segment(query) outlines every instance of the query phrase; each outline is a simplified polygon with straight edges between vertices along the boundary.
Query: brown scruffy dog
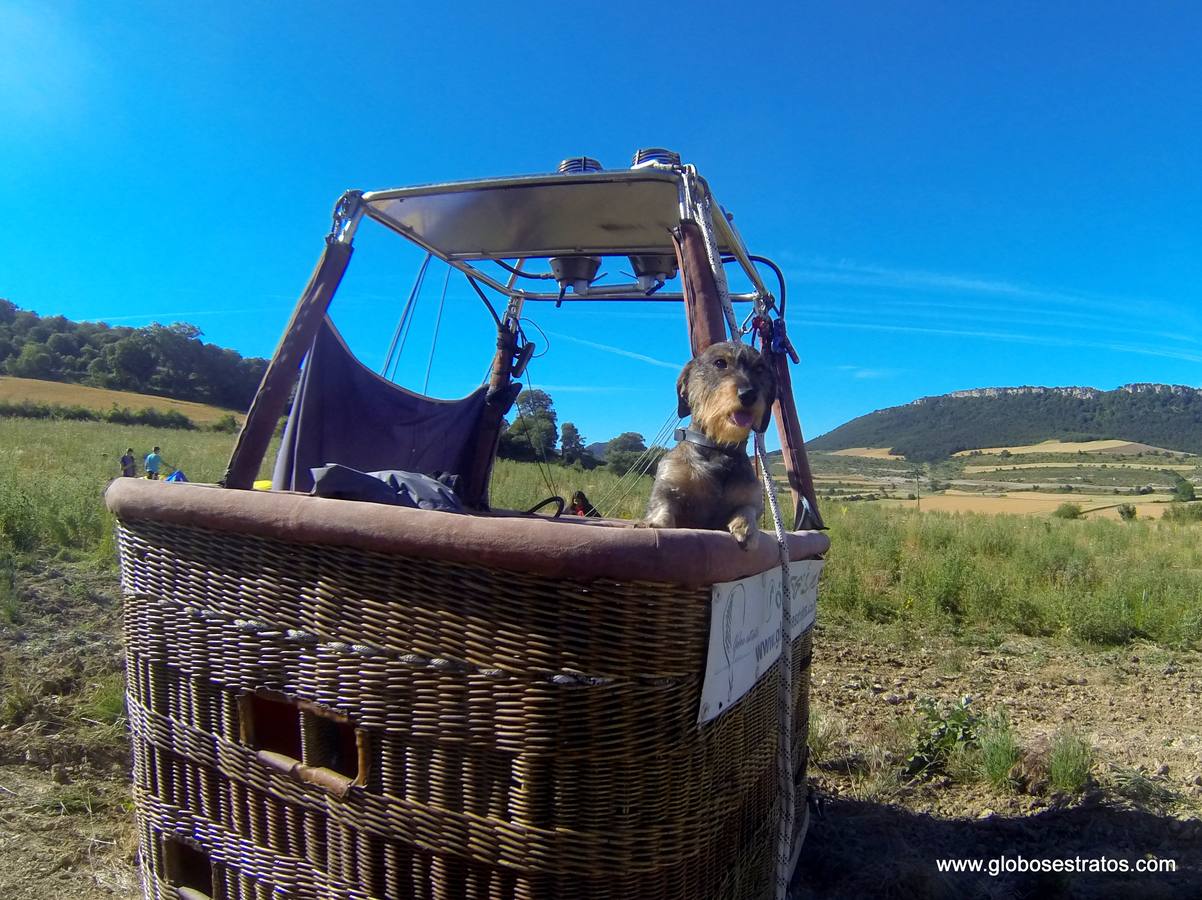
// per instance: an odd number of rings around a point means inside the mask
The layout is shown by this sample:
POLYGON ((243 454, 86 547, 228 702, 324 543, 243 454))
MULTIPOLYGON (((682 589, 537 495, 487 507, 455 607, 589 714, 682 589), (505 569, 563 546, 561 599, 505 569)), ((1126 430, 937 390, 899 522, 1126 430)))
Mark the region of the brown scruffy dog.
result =
POLYGON ((743 549, 752 549, 759 535, 757 521, 763 509, 762 489, 746 453, 746 440, 753 429, 762 433, 767 427, 776 393, 775 377, 767 360, 751 346, 733 342, 715 343, 684 367, 677 381, 680 417, 692 415, 692 428, 677 430, 678 445, 659 462, 644 524, 658 528, 688 527, 731 531, 743 549))

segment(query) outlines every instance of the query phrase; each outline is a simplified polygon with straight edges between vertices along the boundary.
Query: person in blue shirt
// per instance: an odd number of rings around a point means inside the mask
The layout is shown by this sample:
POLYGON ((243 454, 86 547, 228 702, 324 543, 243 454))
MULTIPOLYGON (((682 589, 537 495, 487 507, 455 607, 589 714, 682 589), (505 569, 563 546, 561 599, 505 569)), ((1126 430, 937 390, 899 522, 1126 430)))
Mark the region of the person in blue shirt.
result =
POLYGON ((163 461, 160 455, 160 447, 155 446, 150 454, 147 455, 145 460, 146 478, 153 480, 158 480, 161 467, 163 466, 163 461))

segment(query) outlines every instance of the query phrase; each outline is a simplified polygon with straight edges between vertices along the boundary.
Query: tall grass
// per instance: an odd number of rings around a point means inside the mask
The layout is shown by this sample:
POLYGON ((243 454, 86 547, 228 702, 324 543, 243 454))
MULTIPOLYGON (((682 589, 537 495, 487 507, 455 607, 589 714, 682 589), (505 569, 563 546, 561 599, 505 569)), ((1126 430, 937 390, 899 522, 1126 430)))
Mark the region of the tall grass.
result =
POLYGON ((507 460, 497 460, 491 481, 490 502, 496 508, 525 510, 554 494, 569 499, 575 491, 582 490, 603 515, 609 517, 637 519, 643 517, 653 481, 649 476, 632 476, 624 481, 616 474, 605 468, 585 470, 553 464, 545 465, 507 460))
MULTIPOLYGON (((644 516, 653 481, 651 476, 623 476, 606 468, 584 470, 565 466, 498 460, 494 469, 490 493, 490 503, 496 508, 527 510, 551 495, 558 495, 568 499, 576 490, 583 490, 590 500, 605 517, 639 520, 644 516)), ((787 528, 791 524, 793 509, 792 498, 784 478, 778 475, 776 481, 782 518, 787 528)), ((774 527, 770 511, 766 508, 759 525, 770 532, 774 527)))
MULTIPOLYGON (((1064 634, 1084 642, 1111 646, 1142 637, 1170 646, 1192 646, 1202 639, 1202 544, 1193 525, 1151 521, 1069 520, 1013 516, 955 515, 829 503, 822 509, 832 541, 820 595, 825 617, 956 630, 992 630, 1037 635, 1064 634)), ((0 555, 66 547, 111 559, 112 524, 102 502, 103 489, 118 472, 118 458, 127 446, 142 454, 158 443, 167 462, 182 469, 192 481, 215 481, 222 476, 232 444, 231 436, 208 432, 183 432, 105 423, 8 419, 0 430, 0 555)), ((565 497, 580 489, 608 516, 640 519, 653 482, 647 476, 624 483, 606 469, 584 470, 499 460, 493 475, 491 501, 498 508, 527 509, 553 493, 565 497)), ((791 511, 785 491, 784 513, 787 521, 791 511)))
POLYGON ((53 552, 58 548, 102 552, 111 540, 111 519, 101 500, 105 487, 119 472, 118 459, 126 448, 131 446, 140 457, 158 444, 167 463, 184 471, 191 481, 215 481, 223 475, 233 440, 230 435, 206 432, 189 432, 95 422, 5 419, 0 427, 0 548, 23 553, 38 550, 53 552))
POLYGON ((991 629, 1037 635, 1064 633, 1089 644, 1114 645, 1142 637, 1172 646, 1190 645, 1202 638, 1202 545, 1194 528, 1150 521, 1070 520, 972 514, 938 514, 830 504, 823 510, 832 541, 820 597, 829 615, 886 623, 897 621, 954 631, 962 628, 991 629))

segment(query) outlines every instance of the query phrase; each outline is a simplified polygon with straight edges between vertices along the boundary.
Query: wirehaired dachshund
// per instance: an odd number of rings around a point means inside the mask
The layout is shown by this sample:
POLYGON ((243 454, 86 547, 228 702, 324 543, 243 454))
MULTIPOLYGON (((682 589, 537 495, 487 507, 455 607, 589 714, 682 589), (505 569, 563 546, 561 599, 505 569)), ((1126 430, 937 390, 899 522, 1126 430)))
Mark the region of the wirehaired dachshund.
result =
POLYGON ((692 417, 692 427, 675 432, 679 443, 658 464, 644 524, 657 528, 687 527, 730 531, 744 550, 752 550, 759 536, 758 520, 763 510, 763 491, 747 455, 746 442, 751 431, 763 432, 767 428, 776 394, 776 380, 769 361, 751 346, 734 342, 715 343, 685 366, 677 381, 678 415, 692 417))

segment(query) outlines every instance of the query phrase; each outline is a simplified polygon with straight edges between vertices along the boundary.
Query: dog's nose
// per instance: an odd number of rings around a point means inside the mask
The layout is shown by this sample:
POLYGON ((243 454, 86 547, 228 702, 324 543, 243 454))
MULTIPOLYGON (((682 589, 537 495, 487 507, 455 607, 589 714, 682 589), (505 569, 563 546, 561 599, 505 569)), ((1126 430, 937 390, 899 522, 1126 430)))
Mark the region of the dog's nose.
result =
POLYGON ((758 390, 750 387, 738 390, 738 397, 741 403, 745 406, 750 406, 755 403, 758 396, 758 390))

